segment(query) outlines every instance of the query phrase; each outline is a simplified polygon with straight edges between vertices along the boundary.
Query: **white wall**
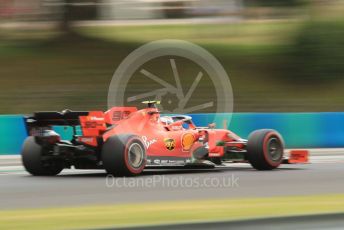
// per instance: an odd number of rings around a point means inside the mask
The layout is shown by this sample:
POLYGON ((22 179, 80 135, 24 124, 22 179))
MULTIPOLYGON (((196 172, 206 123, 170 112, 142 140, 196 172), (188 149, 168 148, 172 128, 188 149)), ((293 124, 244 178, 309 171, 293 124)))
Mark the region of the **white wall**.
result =
POLYGON ((207 15, 222 16, 227 13, 232 13, 242 9, 242 0, 102 0, 101 3, 102 4, 99 8, 100 19, 110 20, 115 19, 148 19, 163 18, 164 16, 163 2, 172 1, 181 1, 185 2, 185 5, 191 8, 186 10, 192 15, 197 16, 207 15))
POLYGON ((139 0, 102 0, 102 4, 99 8, 100 19, 110 20, 115 19, 147 19, 160 18, 163 16, 159 10, 154 10, 154 7, 159 7, 161 3, 155 2, 150 2, 139 0))

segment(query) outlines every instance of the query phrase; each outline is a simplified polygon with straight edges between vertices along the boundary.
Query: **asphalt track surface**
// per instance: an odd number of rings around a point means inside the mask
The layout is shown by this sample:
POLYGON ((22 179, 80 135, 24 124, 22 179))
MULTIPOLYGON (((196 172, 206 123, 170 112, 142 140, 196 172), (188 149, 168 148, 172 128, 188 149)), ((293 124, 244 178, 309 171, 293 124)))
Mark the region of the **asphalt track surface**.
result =
POLYGON ((106 178, 105 171, 88 171, 66 170, 57 177, 33 177, 26 173, 21 166, 0 166, 0 210, 22 208, 51 207, 98 204, 109 204, 185 200, 255 197, 267 197, 278 196, 344 193, 344 156, 319 156, 312 159, 312 163, 303 165, 284 165, 275 171, 256 171, 247 164, 231 164, 215 169, 156 169, 146 170, 142 176, 133 178, 106 178))

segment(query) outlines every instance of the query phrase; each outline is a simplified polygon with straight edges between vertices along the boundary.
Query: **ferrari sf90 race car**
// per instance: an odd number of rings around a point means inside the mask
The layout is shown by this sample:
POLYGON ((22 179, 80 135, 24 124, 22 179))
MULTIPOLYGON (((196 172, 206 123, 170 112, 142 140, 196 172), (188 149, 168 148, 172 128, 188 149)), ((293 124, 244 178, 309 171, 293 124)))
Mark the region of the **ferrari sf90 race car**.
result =
POLYGON ((161 116, 154 101, 149 101, 146 108, 139 110, 135 107, 114 107, 107 111, 74 112, 69 110, 61 112, 37 112, 26 118, 26 122, 29 136, 24 142, 22 150, 22 161, 25 168, 30 174, 39 176, 58 175, 64 168, 89 169, 105 169, 107 173, 117 176, 132 176, 141 174, 146 167, 196 166, 214 167, 227 162, 248 162, 257 170, 271 170, 277 168, 284 160, 284 145, 282 137, 278 132, 268 129, 259 130, 252 132, 247 140, 242 138, 227 129, 215 129, 213 125, 206 127, 197 127, 192 121, 191 116, 181 115, 161 116), (62 137, 53 129, 60 126, 72 128, 72 136, 69 141, 62 137))

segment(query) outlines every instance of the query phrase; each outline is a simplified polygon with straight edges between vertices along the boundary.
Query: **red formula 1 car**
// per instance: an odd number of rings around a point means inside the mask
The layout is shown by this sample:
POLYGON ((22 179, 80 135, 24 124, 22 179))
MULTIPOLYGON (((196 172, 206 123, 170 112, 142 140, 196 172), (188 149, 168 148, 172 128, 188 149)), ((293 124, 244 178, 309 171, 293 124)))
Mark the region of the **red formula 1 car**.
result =
MULTIPOLYGON (((73 166, 77 169, 105 169, 107 173, 119 176, 130 176, 140 174, 146 167, 155 166, 201 166, 214 167, 225 162, 248 162, 257 170, 269 170, 277 168, 283 161, 284 144, 281 136, 277 131, 267 129, 254 131, 247 140, 241 138, 229 130, 221 129, 214 129, 214 127, 196 127, 189 116, 182 115, 166 116, 161 116, 154 102, 147 102, 149 107, 138 111, 136 107, 115 107, 106 112, 99 111, 85 112, 74 112, 67 110, 61 113, 53 112, 39 112, 27 118, 27 124, 30 135, 25 141, 22 152, 22 159, 25 169, 33 175, 57 175, 64 169, 73 166), (52 130, 51 126, 62 126, 73 126, 74 134, 71 141, 62 140, 59 134, 52 130), (76 131, 78 127, 82 128, 79 136, 76 131)), ((293 162, 304 161, 294 157, 293 162)))

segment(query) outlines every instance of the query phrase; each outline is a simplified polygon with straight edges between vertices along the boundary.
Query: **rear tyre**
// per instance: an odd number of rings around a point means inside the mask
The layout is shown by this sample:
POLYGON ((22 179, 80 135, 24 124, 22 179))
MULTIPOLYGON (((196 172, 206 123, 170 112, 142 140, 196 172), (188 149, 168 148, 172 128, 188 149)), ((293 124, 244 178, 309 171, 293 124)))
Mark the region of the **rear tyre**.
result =
POLYGON ((25 140, 22 151, 21 155, 22 159, 22 162, 26 171, 35 176, 54 176, 58 174, 63 170, 64 166, 62 163, 55 160, 47 160, 43 161, 42 158, 46 150, 40 145, 37 143, 34 137, 30 136, 25 140))
POLYGON ((104 167, 107 173, 116 176, 135 176, 141 174, 146 164, 146 153, 144 145, 138 137, 134 135, 119 135, 110 137, 104 144, 102 150, 102 159, 104 167))
POLYGON ((258 170, 271 170, 276 168, 282 163, 283 159, 284 146, 282 137, 277 131, 268 129, 261 129, 263 130, 258 130, 251 133, 248 140, 247 147, 247 159, 254 168, 258 170))

